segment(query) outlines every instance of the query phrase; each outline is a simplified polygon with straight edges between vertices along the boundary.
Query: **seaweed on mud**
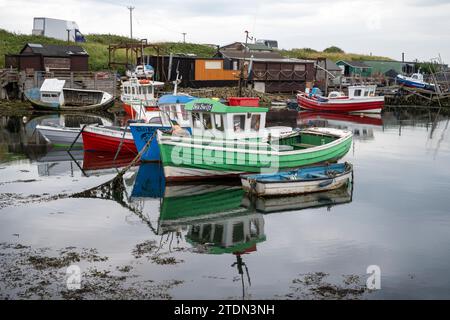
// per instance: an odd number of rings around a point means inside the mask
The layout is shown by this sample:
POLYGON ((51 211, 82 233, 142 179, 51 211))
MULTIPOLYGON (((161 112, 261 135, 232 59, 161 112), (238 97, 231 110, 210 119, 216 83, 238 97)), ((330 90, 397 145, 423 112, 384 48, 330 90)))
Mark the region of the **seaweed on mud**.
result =
POLYGON ((330 275, 322 272, 316 272, 314 273, 301 274, 299 278, 293 279, 291 287, 290 285, 291 292, 283 296, 277 296, 277 298, 290 299, 329 299, 333 300, 348 299, 354 300, 363 298, 365 293, 370 293, 365 284, 358 275, 343 275, 342 284, 338 283, 332 283, 325 280, 330 275))
POLYGON ((34 248, 20 244, 0 243, 0 267, 2 271, 0 275, 0 299, 73 299, 77 300, 86 299, 168 299, 172 298, 168 291, 184 282, 177 280, 167 280, 159 282, 149 279, 141 279, 138 275, 130 273, 132 266, 126 266, 114 269, 100 269, 98 263, 106 261, 108 257, 100 256, 96 249, 79 249, 72 247, 63 248, 50 255, 50 248, 34 248), (83 264, 80 290, 69 290, 66 284, 67 278, 66 267, 72 263, 83 264))
MULTIPOLYGON (((141 258, 145 256, 149 260, 159 265, 173 265, 184 262, 184 260, 178 260, 174 257, 165 257, 171 252, 159 252, 160 248, 157 244, 157 242, 153 240, 148 240, 136 245, 132 252, 133 256, 137 259, 141 258)), ((175 250, 178 251, 180 250, 175 250)))
POLYGON ((133 250, 132 253, 135 258, 140 258, 145 255, 148 254, 152 253, 154 251, 158 248, 156 241, 152 240, 147 240, 149 241, 145 241, 142 243, 137 244, 133 250))

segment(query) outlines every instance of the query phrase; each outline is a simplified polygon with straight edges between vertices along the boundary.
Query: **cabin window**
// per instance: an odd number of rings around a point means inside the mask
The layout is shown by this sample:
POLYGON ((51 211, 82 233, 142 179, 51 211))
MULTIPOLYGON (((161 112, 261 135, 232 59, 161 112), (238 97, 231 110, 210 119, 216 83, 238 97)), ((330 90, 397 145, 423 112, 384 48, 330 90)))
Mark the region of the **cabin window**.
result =
POLYGON ((366 90, 364 93, 364 97, 365 95, 367 97, 369 94, 368 90, 367 92, 366 90))
POLYGON ((246 119, 245 115, 234 115, 233 119, 234 127, 234 131, 236 132, 240 132, 245 130, 245 119, 246 119))
POLYGON ((261 115, 257 114, 253 114, 251 118, 251 130, 254 131, 259 131, 260 127, 260 125, 261 115))
POLYGON ((187 119, 188 121, 188 115, 187 111, 186 111, 184 106, 180 106, 181 113, 182 119, 186 121, 187 119))
POLYGON ((214 120, 215 128, 220 131, 224 131, 224 127, 222 119, 222 116, 219 114, 215 114, 214 116, 214 120))
POLYGON ((241 242, 245 240, 244 235, 244 224, 243 222, 239 222, 233 225, 233 233, 232 240, 233 238, 233 243, 241 242))
POLYGON ((149 122, 149 123, 154 124, 162 124, 161 117, 154 117, 150 119, 149 122))
POLYGON ((306 71, 306 66, 302 64, 303 65, 294 65, 294 71, 299 71, 301 72, 306 71))
POLYGON ((361 89, 356 89, 354 92, 354 96, 361 96, 361 92, 362 93, 361 89))
POLYGON ((196 128, 201 128, 203 127, 201 123, 201 118, 200 113, 196 112, 193 112, 192 115, 193 123, 193 127, 196 128))
POLYGON ((203 118, 204 128, 209 130, 213 128, 211 114, 203 114, 203 118))
POLYGON ((178 118, 177 115, 176 105, 171 105, 170 108, 170 114, 171 118, 176 119, 178 118))

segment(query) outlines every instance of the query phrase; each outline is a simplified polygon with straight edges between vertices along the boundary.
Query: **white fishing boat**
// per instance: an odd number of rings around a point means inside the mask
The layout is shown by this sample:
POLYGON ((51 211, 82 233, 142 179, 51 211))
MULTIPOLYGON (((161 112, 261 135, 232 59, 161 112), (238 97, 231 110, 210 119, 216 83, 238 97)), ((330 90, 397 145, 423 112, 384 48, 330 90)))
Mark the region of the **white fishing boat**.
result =
MULTIPOLYGON (((112 125, 111 121, 101 117, 95 116, 77 115, 73 115, 73 117, 78 117, 81 119, 77 122, 77 126, 67 126, 67 118, 71 115, 61 115, 58 120, 58 122, 52 121, 44 121, 40 124, 36 126, 36 130, 41 134, 48 143, 54 146, 59 147, 66 147, 72 145, 75 139, 77 139, 73 145, 82 145, 83 143, 82 137, 80 134, 81 127, 85 124, 92 124, 94 123, 108 126, 112 125)), ((70 121, 72 125, 74 121, 70 121)))

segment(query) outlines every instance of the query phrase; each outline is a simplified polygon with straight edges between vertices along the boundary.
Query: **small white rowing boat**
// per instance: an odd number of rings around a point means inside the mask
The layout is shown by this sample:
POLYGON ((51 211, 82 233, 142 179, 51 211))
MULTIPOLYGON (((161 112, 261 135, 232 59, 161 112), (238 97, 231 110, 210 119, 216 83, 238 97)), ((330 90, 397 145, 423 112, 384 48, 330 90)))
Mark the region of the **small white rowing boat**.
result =
POLYGON ((246 175, 241 175, 241 180, 243 188, 247 193, 255 194, 262 197, 269 196, 280 196, 318 192, 337 189, 351 182, 352 180, 353 166, 349 163, 333 164, 328 165, 304 168, 300 169, 272 174, 246 175))

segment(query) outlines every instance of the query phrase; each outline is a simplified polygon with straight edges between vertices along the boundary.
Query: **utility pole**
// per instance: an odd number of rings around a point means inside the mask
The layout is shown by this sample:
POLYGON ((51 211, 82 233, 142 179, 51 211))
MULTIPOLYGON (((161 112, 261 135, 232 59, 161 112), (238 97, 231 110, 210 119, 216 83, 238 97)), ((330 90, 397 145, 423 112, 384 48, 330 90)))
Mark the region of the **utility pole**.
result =
POLYGON ((132 6, 128 6, 130 7, 127 7, 130 12, 130 38, 133 39, 133 35, 132 22, 132 11, 136 8, 132 6))
POLYGON ((183 43, 186 43, 185 38, 185 37, 187 33, 183 32, 185 33, 182 33, 183 37, 183 43))
MULTIPOLYGON (((246 86, 247 85, 247 81, 246 81, 245 82, 244 68, 245 68, 246 56, 247 46, 248 40, 253 40, 253 37, 250 37, 248 31, 245 31, 246 37, 245 41, 244 56, 241 68, 240 76, 239 81, 239 89, 238 94, 241 98, 242 94, 242 85, 244 84, 244 80, 246 86)), ((248 75, 247 76, 248 78, 248 75)))

